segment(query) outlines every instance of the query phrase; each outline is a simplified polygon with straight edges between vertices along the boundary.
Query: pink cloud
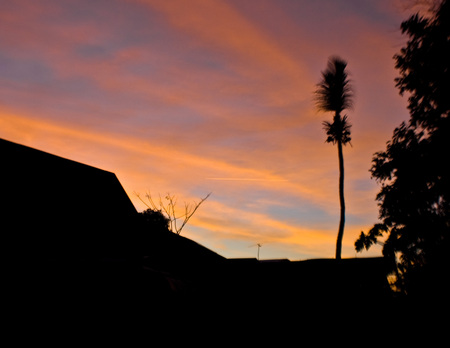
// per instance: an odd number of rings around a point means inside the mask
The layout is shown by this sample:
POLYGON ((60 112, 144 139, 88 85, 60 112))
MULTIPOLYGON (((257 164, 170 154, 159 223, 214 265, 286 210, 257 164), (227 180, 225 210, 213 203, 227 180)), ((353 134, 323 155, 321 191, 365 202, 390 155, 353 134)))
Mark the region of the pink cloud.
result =
POLYGON ((213 196, 203 207, 187 232, 205 239, 208 230, 217 245, 227 238, 234 241, 267 238, 280 250, 287 250, 294 255, 289 245, 294 245, 309 255, 324 255, 333 248, 335 239, 334 216, 337 212, 337 149, 326 143, 320 122, 332 116, 315 112, 312 93, 330 54, 338 53, 348 60, 356 90, 356 106, 349 114, 353 127, 353 147, 347 147, 344 153, 347 173, 346 195, 351 216, 345 237, 346 253, 353 257, 352 243, 360 231, 376 220, 375 186, 370 181, 368 171, 372 154, 382 149, 392 130, 405 117, 404 102, 398 97, 392 81, 395 76, 392 59, 401 41, 377 22, 354 13, 341 13, 338 4, 317 13, 320 8, 315 2, 167 1, 140 0, 112 3, 111 8, 103 8, 89 1, 71 9, 66 2, 11 2, 0 11, 0 43, 6 48, 5 59, 12 68, 0 76, 0 136, 115 172, 138 207, 142 209, 132 192, 176 193, 188 201, 213 190, 213 196), (299 210, 297 217, 284 213, 282 207, 288 212, 299 210), (243 180, 214 180, 210 178, 237 179, 243 180), (320 23, 322 30, 314 30, 320 23))

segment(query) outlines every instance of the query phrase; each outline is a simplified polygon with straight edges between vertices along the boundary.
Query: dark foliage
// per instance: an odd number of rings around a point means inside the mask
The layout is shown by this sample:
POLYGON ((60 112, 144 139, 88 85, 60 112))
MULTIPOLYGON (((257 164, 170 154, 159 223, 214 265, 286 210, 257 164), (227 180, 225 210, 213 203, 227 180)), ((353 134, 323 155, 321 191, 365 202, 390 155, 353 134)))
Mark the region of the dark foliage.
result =
POLYGON ((170 221, 160 210, 148 209, 140 213, 141 216, 145 224, 146 228, 150 231, 156 230, 159 231, 165 231, 169 232, 169 227, 170 221))
POLYGON ((328 136, 326 142, 335 144, 339 142, 345 145, 351 141, 351 130, 350 132, 351 125, 348 121, 348 116, 344 115, 343 117, 336 117, 335 115, 333 122, 323 121, 323 127, 326 132, 327 136, 328 136))
POLYGON ((396 80, 396 84, 402 95, 406 92, 410 93, 408 107, 410 111, 412 126, 421 126, 428 130, 433 130, 439 127, 450 109, 450 89, 449 85, 450 77, 450 48, 449 36, 450 30, 450 2, 442 1, 441 5, 436 11, 434 17, 430 18, 420 17, 417 13, 401 24, 402 33, 408 35, 409 39, 406 46, 394 58, 396 62, 396 68, 399 69, 400 75, 396 80))
POLYGON ((378 242, 378 238, 387 233, 388 237, 384 244, 383 254, 397 261, 397 287, 405 293, 420 295, 441 292, 448 288, 448 281, 444 275, 448 273, 448 257, 450 250, 450 172, 448 162, 448 155, 450 148, 450 19, 449 2, 444 0, 431 18, 424 18, 416 14, 401 24, 402 32, 410 37, 408 43, 395 58, 400 75, 396 80, 396 84, 402 94, 409 93, 408 108, 410 112, 410 120, 395 129, 392 139, 387 144, 386 150, 375 154, 371 171, 372 176, 381 184, 381 189, 376 198, 379 203, 381 223, 377 224, 366 234, 362 232, 355 245, 357 251, 367 249, 373 244, 378 242))
POLYGON ((342 112, 344 109, 348 109, 352 107, 352 100, 353 94, 347 72, 346 73, 347 62, 338 57, 331 57, 327 65, 327 69, 322 72, 322 81, 318 84, 316 92, 316 102, 318 109, 325 111, 332 111, 338 113, 342 112))

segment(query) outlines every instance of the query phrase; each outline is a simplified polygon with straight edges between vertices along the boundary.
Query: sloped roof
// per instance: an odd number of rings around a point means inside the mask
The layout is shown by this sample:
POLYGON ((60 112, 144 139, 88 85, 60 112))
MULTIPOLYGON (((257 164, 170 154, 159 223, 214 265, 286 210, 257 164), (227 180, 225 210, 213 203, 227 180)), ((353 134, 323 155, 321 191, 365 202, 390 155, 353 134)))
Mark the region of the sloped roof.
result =
POLYGON ((137 212, 114 173, 103 170, 12 142, 0 139, 0 219, 1 233, 11 241, 10 246, 19 251, 30 253, 65 253, 70 252, 82 254, 86 252, 96 252, 95 248, 105 248, 106 244, 114 243, 111 238, 116 237, 116 247, 120 247, 120 238, 125 238, 125 229, 137 212))

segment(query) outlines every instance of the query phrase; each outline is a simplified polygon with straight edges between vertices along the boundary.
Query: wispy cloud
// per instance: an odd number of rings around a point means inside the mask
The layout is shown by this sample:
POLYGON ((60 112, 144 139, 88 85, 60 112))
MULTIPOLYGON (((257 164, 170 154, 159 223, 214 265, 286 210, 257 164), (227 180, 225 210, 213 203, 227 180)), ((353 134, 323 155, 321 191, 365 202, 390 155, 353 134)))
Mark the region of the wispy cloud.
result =
POLYGON ((320 121, 332 116, 316 113, 311 94, 329 55, 340 54, 348 60, 356 90, 355 109, 349 114, 353 127, 353 146, 345 149, 348 222, 345 234, 345 255, 353 256, 352 243, 362 229, 369 227, 377 219, 376 184, 371 182, 368 171, 372 154, 383 148, 393 129, 405 116, 404 102, 399 98, 392 81, 395 75, 391 57, 402 44, 396 29, 398 17, 385 2, 333 1, 304 1, 140 0, 88 1, 36 1, 19 0, 0 3, 0 43, 3 49, 0 55, 0 136, 18 142, 115 172, 139 210, 145 208, 132 192, 173 193, 188 201, 214 192, 185 230, 199 242, 217 246, 224 255, 244 255, 244 243, 268 239, 267 254, 297 258, 332 255, 338 218, 337 173, 337 153, 334 147, 325 143, 320 121))
POLYGON ((263 181, 270 182, 281 182, 288 181, 287 179, 271 178, 246 178, 228 177, 229 178, 223 177, 218 177, 214 178, 206 178, 207 180, 224 181, 255 181, 259 182, 263 181))

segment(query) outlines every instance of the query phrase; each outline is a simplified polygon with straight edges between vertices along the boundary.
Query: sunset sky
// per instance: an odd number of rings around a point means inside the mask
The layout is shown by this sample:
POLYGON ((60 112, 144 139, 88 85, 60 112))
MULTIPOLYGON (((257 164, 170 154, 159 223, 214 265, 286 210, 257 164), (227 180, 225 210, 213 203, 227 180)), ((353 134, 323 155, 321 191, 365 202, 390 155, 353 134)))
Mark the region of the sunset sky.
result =
MULTIPOLYGON (((342 257, 355 257, 354 242, 362 230, 366 231, 377 221, 378 209, 375 197, 379 189, 369 172, 373 154, 384 149, 395 127, 408 118, 405 97, 400 97, 393 81, 397 75, 392 57, 406 42, 399 29, 401 21, 407 19, 412 10, 406 0, 71 0, 0 1, 0 137, 114 172, 139 211, 145 208, 135 195, 172 193, 177 196, 181 213, 184 201, 191 202, 212 193, 181 233, 226 257, 256 257, 257 243, 262 243, 260 258, 288 258, 292 260, 334 256, 339 217, 337 147, 325 142, 322 120, 331 120, 333 115, 316 111, 312 95, 330 56, 337 55, 346 60, 355 92, 355 106, 348 114, 352 126, 352 145, 344 148, 347 217, 342 257)), ((24 197, 24 210, 39 202, 39 197, 24 197)), ((382 255, 380 246, 357 256, 382 255)), ((102 204, 103 198, 92 191, 92 198, 102 204)), ((71 199, 68 187, 62 199, 71 199)))

